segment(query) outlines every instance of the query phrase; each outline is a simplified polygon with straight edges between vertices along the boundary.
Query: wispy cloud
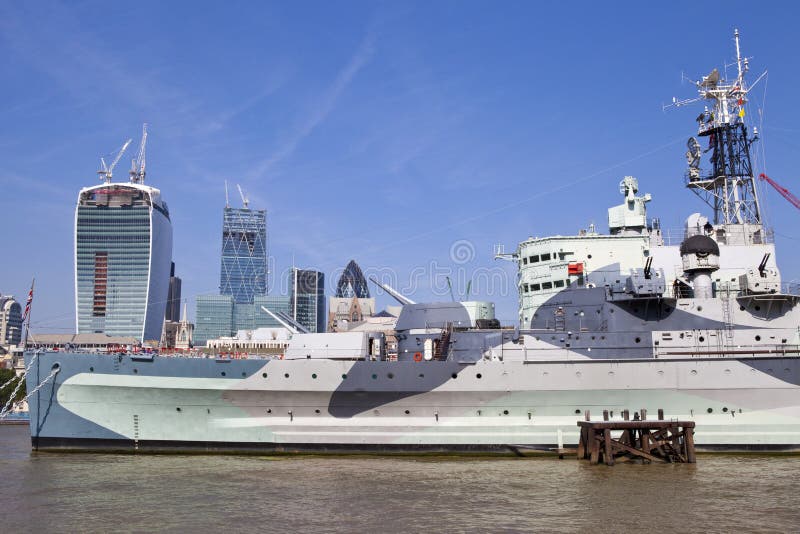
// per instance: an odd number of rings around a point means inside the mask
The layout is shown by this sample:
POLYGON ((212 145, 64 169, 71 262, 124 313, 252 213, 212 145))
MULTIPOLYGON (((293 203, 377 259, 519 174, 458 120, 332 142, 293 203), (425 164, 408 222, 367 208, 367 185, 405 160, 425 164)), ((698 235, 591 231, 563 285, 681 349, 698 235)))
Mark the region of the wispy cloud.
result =
POLYGON ((252 180, 262 177, 274 166, 291 155, 302 141, 310 135, 328 116, 335 108, 338 100, 350 85, 358 73, 369 61, 374 53, 374 32, 369 30, 353 55, 337 75, 333 83, 326 91, 312 109, 308 110, 306 115, 298 127, 285 139, 275 151, 256 165, 248 174, 248 178, 252 180))

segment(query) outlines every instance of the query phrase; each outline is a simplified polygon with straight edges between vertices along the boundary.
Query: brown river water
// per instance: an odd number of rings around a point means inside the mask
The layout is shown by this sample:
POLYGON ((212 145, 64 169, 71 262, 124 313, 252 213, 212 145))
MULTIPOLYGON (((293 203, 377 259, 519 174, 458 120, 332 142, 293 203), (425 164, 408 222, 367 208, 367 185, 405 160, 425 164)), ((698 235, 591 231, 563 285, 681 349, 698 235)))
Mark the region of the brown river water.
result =
POLYGON ((800 532, 800 456, 699 455, 697 464, 626 464, 590 466, 573 458, 519 458, 412 457, 132 455, 31 453, 27 426, 0 426, 0 532, 213 532, 217 531, 304 532, 331 531, 362 532, 495 532, 499 531, 554 532, 596 531, 601 532, 800 532))

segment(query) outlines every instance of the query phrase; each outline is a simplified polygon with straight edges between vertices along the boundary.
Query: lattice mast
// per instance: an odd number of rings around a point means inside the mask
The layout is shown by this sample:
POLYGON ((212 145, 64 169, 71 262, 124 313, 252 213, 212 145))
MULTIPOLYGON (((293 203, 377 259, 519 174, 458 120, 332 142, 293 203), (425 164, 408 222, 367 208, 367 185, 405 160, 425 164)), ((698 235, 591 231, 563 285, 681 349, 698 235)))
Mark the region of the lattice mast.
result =
MULTIPOLYGON (((673 99, 673 105, 681 106, 700 101, 708 101, 705 110, 697 117, 699 138, 708 138, 707 148, 703 148, 697 138, 691 137, 687 143, 688 150, 686 156, 689 166, 685 184, 714 210, 714 225, 743 224, 762 225, 761 211, 752 168, 750 152, 751 144, 758 139, 757 129, 753 127, 753 136, 748 138, 748 129, 745 123, 745 108, 751 88, 747 86, 745 76, 749 69, 749 59, 741 56, 738 30, 734 30, 736 52, 736 78, 731 81, 724 79, 716 68, 699 81, 694 81, 700 96, 680 101, 673 99), (702 155, 709 152, 710 170, 705 170, 700 167, 702 155)), ((765 72, 756 81, 753 86, 764 76, 765 72)))

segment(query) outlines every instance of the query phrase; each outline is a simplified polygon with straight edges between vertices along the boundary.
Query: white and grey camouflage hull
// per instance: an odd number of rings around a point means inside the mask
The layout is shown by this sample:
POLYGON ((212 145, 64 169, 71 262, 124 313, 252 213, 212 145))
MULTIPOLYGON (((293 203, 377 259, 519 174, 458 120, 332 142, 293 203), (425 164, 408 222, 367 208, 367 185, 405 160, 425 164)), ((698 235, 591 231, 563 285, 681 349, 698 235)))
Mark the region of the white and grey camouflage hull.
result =
POLYGON ((472 363, 443 361, 227 360, 157 357, 150 360, 121 355, 49 352, 39 354, 27 377, 29 392, 58 365, 59 373, 30 398, 32 445, 36 450, 218 451, 245 452, 482 452, 518 454, 577 443, 577 423, 587 409, 596 416, 608 409, 618 418, 622 410, 664 410, 667 417, 696 421, 696 446, 701 450, 800 451, 800 358, 774 357, 544 361, 479 361, 472 363))

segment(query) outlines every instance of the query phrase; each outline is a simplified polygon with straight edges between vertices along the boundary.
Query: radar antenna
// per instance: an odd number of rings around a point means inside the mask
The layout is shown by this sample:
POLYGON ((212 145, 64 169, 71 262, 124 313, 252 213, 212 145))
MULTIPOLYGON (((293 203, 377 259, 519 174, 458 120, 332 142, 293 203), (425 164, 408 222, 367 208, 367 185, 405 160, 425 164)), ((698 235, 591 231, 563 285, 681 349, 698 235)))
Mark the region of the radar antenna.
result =
POLYGON ((698 139, 691 137, 688 142, 686 155, 688 167, 685 177, 686 186, 707 203, 714 211, 714 223, 723 225, 738 224, 761 225, 762 221, 759 200, 755 186, 750 154, 751 143, 758 139, 757 129, 753 127, 753 135, 749 137, 745 119, 745 106, 748 101, 748 93, 765 76, 766 70, 749 88, 744 77, 749 69, 749 59, 741 55, 738 28, 734 32, 737 74, 735 80, 725 80, 716 68, 698 81, 694 81, 698 92, 698 97, 681 100, 674 98, 671 106, 678 107, 705 100, 708 104, 696 120, 698 124, 698 137, 708 137, 708 146, 703 150, 698 139), (704 172, 699 165, 702 154, 710 152, 711 169, 704 172))

